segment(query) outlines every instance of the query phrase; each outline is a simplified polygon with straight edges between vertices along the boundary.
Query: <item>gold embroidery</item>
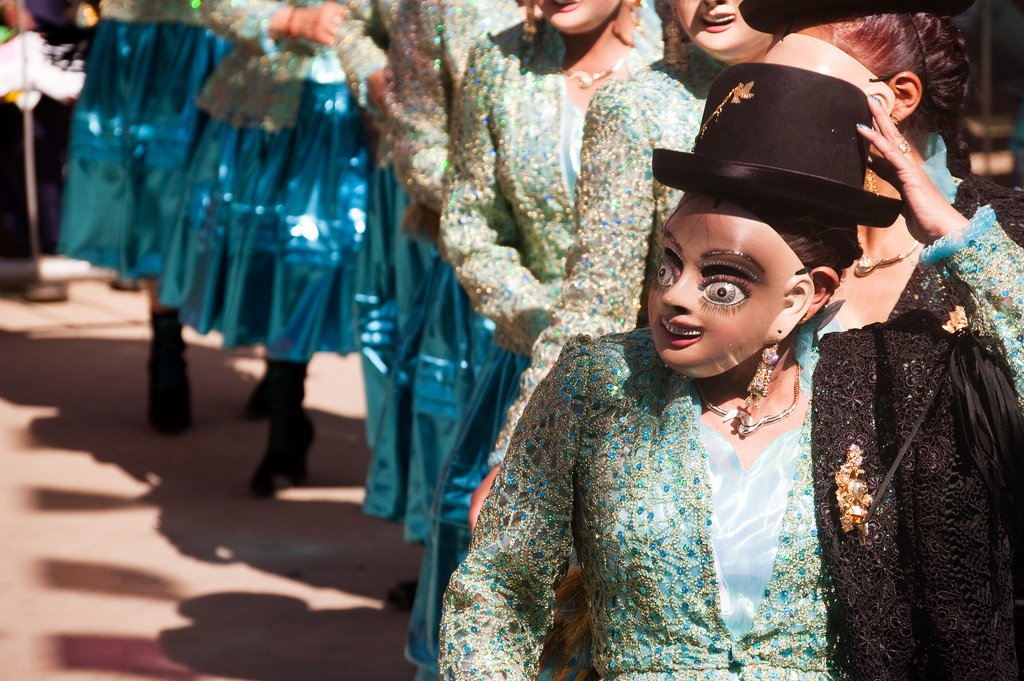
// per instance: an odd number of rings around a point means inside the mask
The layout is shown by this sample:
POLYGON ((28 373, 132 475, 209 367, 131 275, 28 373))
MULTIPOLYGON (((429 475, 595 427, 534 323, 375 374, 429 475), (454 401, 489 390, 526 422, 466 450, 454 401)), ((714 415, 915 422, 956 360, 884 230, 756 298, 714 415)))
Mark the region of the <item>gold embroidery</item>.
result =
POLYGON ((847 533, 857 529, 859 539, 863 544, 867 537, 867 527, 864 523, 873 500, 869 493, 864 471, 862 467, 863 459, 863 451, 855 444, 850 444, 846 454, 846 460, 835 476, 837 487, 836 495, 840 511, 840 520, 843 531, 847 533))

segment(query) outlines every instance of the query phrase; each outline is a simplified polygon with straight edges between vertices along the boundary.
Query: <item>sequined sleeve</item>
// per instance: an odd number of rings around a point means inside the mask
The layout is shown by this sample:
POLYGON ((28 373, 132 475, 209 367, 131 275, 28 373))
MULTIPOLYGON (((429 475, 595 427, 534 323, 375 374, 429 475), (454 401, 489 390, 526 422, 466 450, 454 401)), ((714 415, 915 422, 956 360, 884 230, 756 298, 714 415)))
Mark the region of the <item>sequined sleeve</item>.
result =
POLYGON ((632 111, 633 103, 627 94, 630 84, 612 82, 601 88, 589 105, 581 157, 581 172, 576 185, 575 217, 577 233, 567 267, 569 274, 553 307, 551 325, 544 329, 533 346, 531 364, 520 380, 520 395, 509 410, 490 463, 496 466, 506 450, 513 431, 534 390, 558 357, 567 339, 577 334, 585 334, 595 337, 634 329, 636 325, 653 227, 659 223, 651 169, 651 121, 638 119, 632 111))
POLYGON ((593 365, 589 339, 581 338, 571 342, 549 377, 539 386, 513 438, 511 453, 497 478, 480 517, 467 558, 452 577, 445 597, 441 629, 440 662, 441 678, 450 681, 476 679, 533 680, 536 676, 541 646, 550 627, 554 586, 563 574, 572 549, 573 478, 585 438, 581 430, 587 422, 585 393, 593 365))
POLYGON ((1005 359, 1024 408, 1024 249, 1012 241, 1002 229, 997 227, 980 232, 938 265, 940 271, 953 285, 965 309, 971 330, 990 351, 1005 359))
POLYGON ((496 173, 496 161, 500 140, 491 120, 495 102, 501 95, 502 53, 485 38, 471 53, 463 81, 463 91, 454 104, 449 179, 450 193, 441 221, 441 237, 444 255, 454 268, 460 283, 472 301, 476 312, 494 321, 500 334, 516 347, 529 348, 539 334, 550 322, 550 308, 557 293, 558 282, 542 283, 524 264, 517 246, 518 232, 512 205, 499 189, 496 173))
POLYGON ((203 16, 208 26, 218 33, 236 42, 254 44, 264 51, 272 51, 273 42, 269 37, 269 23, 272 16, 277 12, 289 7, 288 3, 271 0, 205 0, 201 6, 203 16))
POLYGON ((336 47, 347 78, 349 87, 363 109, 370 107, 366 82, 369 76, 387 67, 386 41, 387 37, 378 6, 374 0, 349 0, 345 7, 346 11, 345 16, 338 29, 339 41, 336 47))
POLYGON ((443 209, 442 179, 448 150, 448 102, 452 87, 451 75, 446 70, 443 29, 445 19, 437 0, 402 0, 399 6, 395 36, 389 48, 388 55, 394 75, 394 108, 392 112, 395 135, 394 167, 406 190, 415 201, 438 213, 443 209))

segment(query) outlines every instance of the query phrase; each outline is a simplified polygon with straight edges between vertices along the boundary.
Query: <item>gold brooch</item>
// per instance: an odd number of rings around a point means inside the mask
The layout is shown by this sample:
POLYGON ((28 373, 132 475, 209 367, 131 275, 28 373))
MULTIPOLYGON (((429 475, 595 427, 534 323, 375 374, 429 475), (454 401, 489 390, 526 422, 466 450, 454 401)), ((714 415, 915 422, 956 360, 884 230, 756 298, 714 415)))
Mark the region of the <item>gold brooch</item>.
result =
POLYGON ((941 327, 950 334, 954 334, 967 327, 969 323, 965 310, 962 306, 958 305, 950 312, 948 321, 941 327))
POLYGON ((835 476, 837 487, 836 495, 840 511, 840 519, 842 531, 848 533, 857 529, 859 541, 863 544, 867 537, 867 528, 865 521, 873 500, 869 493, 863 466, 863 451, 855 444, 851 444, 848 448, 845 461, 835 476))

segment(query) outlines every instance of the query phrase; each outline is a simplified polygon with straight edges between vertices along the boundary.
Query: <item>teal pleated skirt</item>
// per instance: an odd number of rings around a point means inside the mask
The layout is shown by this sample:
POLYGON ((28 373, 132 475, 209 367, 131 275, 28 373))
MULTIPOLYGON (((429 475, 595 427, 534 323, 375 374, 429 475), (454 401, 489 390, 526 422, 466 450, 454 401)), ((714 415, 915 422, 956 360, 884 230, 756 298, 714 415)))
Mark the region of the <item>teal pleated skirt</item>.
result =
POLYGON ((190 168, 188 199, 171 234, 161 286, 161 303, 179 309, 182 320, 200 332, 221 331, 226 346, 265 344, 270 359, 307 363, 315 351, 352 352, 356 347, 353 298, 357 259, 366 225, 368 166, 364 135, 357 106, 345 84, 304 84, 296 127, 273 132, 250 128, 237 128, 220 121, 211 121, 198 144, 190 168))
POLYGON ((194 104, 206 77, 231 45, 204 28, 174 24, 135 24, 103 19, 98 26, 88 59, 86 83, 72 117, 67 176, 58 252, 116 270, 124 277, 155 277, 161 272, 163 251, 185 192, 187 167, 206 118, 194 104))
POLYGON ((431 529, 422 564, 407 637, 406 656, 419 668, 417 679, 438 678, 439 629, 443 596, 451 576, 468 552, 470 537, 468 518, 470 498, 489 471, 487 462, 504 422, 507 411, 519 394, 520 378, 529 365, 530 357, 511 353, 493 346, 489 356, 482 366, 458 428, 456 439, 437 477, 436 489, 431 510, 431 529))
POLYGON ((368 443, 373 453, 367 477, 364 510, 368 515, 398 522, 404 521, 408 478, 408 448, 405 430, 408 426, 410 369, 415 363, 423 315, 425 282, 437 258, 436 249, 428 243, 407 234, 401 227, 408 200, 390 166, 376 169, 371 180, 370 206, 366 231, 360 256, 356 298, 356 314, 367 406, 366 429, 368 443), (406 407, 391 404, 394 399, 404 400, 406 407))
POLYGON ((410 428, 407 496, 404 522, 405 540, 411 543, 424 543, 430 535, 431 511, 439 476, 444 462, 456 444, 464 417, 470 407, 471 395, 480 372, 487 363, 493 347, 493 322, 475 313, 470 300, 461 287, 451 266, 443 260, 438 260, 426 294, 426 310, 411 381, 410 419, 405 426, 410 428))

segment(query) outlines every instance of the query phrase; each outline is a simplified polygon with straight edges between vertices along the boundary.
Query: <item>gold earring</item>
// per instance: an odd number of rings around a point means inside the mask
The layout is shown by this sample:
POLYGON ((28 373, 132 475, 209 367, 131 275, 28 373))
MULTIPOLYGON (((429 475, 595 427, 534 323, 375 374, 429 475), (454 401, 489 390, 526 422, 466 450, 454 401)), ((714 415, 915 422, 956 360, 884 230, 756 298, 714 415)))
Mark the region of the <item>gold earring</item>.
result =
POLYGON ((643 6, 643 0, 631 0, 631 17, 635 28, 638 29, 641 27, 641 20, 640 11, 643 6))
POLYGON ((877 184, 877 177, 872 169, 868 168, 865 175, 865 186, 867 190, 877 196, 879 194, 877 184))
POLYGON ((890 117, 891 122, 898 128, 899 126, 902 122, 902 120, 894 114, 890 113, 889 117, 890 117))
POLYGON ((679 26, 675 21, 671 21, 665 26, 664 33, 664 52, 666 61, 673 65, 681 68, 684 64, 684 51, 682 39, 682 34, 679 26))
POLYGON ((778 349, 779 343, 777 342, 763 350, 762 354, 753 378, 748 386, 748 396, 745 403, 748 409, 759 409, 762 401, 767 396, 774 370, 779 361, 778 349))

